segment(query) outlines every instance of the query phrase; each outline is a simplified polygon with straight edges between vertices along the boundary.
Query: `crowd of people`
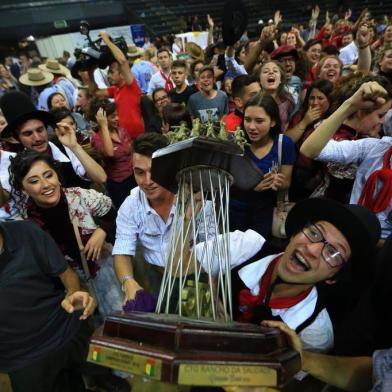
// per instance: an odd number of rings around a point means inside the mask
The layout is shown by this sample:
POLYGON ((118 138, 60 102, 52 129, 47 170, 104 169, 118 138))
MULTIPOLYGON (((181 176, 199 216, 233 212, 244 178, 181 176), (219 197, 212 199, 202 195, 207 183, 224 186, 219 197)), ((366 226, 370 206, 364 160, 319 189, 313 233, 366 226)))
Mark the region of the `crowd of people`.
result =
MULTIPOLYGON (((114 58, 107 70, 74 68, 69 52, 59 59, 6 55, 0 68, 0 320, 0 359, 0 370, 10 375, 14 392, 85 390, 86 380, 106 390, 129 390, 122 376, 84 363, 91 328, 86 319, 92 315, 95 328, 111 312, 129 308, 139 295, 158 294, 167 254, 176 206, 176 195, 152 180, 152 153, 170 144, 167 134, 177 132, 181 123, 191 129, 195 121, 224 125, 229 142, 241 127, 247 140, 243 155, 263 173, 263 180, 248 192, 232 186, 229 205, 234 320, 280 328, 301 355, 304 370, 320 380, 346 390, 371 390, 373 368, 376 377, 373 391, 389 391, 392 384, 392 317, 387 300, 391 298, 392 188, 392 18, 375 21, 366 9, 356 16, 350 11, 320 20, 320 7, 314 6, 308 28, 300 26, 285 27, 279 10, 255 38, 246 32, 232 45, 225 45, 212 18, 207 15, 208 47, 165 37, 148 40, 142 49, 130 44, 125 54, 104 31, 99 34, 114 58), (290 201, 290 211, 278 234, 273 227, 277 212, 290 201), (148 266, 142 279, 133 272, 138 256, 148 266)), ((200 233, 198 247, 211 233, 200 233)), ((190 29, 198 30, 200 23, 195 17, 190 29)), ((195 252, 201 264, 204 257, 195 252)))

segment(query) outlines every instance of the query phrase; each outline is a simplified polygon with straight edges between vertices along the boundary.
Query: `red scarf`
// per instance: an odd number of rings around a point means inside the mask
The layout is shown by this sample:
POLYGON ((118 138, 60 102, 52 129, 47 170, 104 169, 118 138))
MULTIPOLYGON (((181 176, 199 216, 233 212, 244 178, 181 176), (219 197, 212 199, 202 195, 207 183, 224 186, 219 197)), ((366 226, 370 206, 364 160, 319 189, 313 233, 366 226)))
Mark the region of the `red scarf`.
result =
POLYGON ((390 204, 392 196, 392 171, 390 165, 390 161, 392 154, 392 145, 384 155, 383 164, 382 169, 374 171, 368 178, 363 189, 358 202, 359 205, 369 208, 372 212, 377 213, 384 211, 390 204), (378 181, 382 181, 383 185, 378 195, 375 195, 376 187, 378 181))
POLYGON ((160 73, 162 77, 165 81, 165 85, 164 87, 166 91, 167 92, 168 92, 175 87, 171 79, 171 72, 168 77, 161 71, 160 72, 160 73))
MULTIPOLYGON (((276 265, 280 259, 280 254, 270 263, 260 282, 259 294, 255 296, 251 293, 249 289, 242 289, 239 294, 239 302, 240 308, 244 309, 238 320, 244 322, 251 322, 254 315, 254 311, 257 306, 262 306, 265 300, 271 285, 272 275, 276 265)), ((275 298, 268 301, 267 306, 272 309, 284 309, 292 307, 303 300, 310 292, 312 288, 309 288, 296 296, 290 297, 275 298)))

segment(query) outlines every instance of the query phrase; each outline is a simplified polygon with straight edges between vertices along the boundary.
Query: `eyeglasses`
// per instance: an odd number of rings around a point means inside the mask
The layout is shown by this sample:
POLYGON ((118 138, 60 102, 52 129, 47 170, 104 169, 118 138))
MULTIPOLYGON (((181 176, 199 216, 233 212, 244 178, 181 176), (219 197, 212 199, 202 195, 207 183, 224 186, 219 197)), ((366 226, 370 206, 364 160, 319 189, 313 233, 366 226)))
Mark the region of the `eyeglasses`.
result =
POLYGON ((322 233, 318 227, 314 224, 308 224, 302 231, 305 236, 313 243, 323 243, 324 245, 322 249, 322 256, 324 260, 329 266, 331 268, 335 268, 343 265, 346 261, 340 251, 335 248, 335 246, 326 241, 322 233))
POLYGON ((291 56, 286 56, 288 57, 281 57, 279 61, 282 63, 289 62, 295 62, 295 58, 291 56))

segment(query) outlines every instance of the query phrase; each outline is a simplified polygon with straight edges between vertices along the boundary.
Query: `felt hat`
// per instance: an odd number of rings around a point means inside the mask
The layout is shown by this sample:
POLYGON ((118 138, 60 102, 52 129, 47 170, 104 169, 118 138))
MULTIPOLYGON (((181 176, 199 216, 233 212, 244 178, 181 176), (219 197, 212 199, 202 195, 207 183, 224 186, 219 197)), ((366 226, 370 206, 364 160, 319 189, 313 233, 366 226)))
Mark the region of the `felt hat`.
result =
POLYGON ((277 48, 271 53, 271 59, 275 59, 278 60, 282 57, 287 56, 292 56, 296 59, 298 59, 298 54, 297 50, 294 46, 290 45, 282 45, 277 48))
POLYGON ((40 64, 39 67, 41 70, 52 73, 53 74, 60 74, 66 76, 67 76, 69 72, 67 68, 59 63, 58 60, 54 59, 47 59, 45 63, 46 64, 40 64))
POLYGON ((189 54, 190 57, 194 60, 200 60, 204 61, 204 52, 202 48, 200 46, 193 42, 187 42, 185 46, 185 52, 189 54))
POLYGON ((22 84, 28 86, 41 86, 45 85, 49 83, 53 80, 54 77, 52 73, 46 72, 38 68, 29 68, 26 73, 20 76, 19 81, 22 84))
POLYGON ((12 91, 4 94, 0 101, 0 107, 3 114, 6 119, 8 124, 3 130, 1 136, 6 138, 12 136, 17 136, 15 133, 18 126, 30 119, 37 119, 43 121, 45 125, 54 124, 54 119, 52 115, 45 111, 37 110, 27 95, 21 92, 16 91, 12 91))
POLYGON ((339 230, 346 237, 351 249, 352 259, 356 259, 365 260, 367 256, 372 254, 380 237, 381 231, 380 223, 377 217, 367 208, 356 205, 344 205, 334 200, 323 198, 313 198, 300 201, 291 209, 288 215, 285 226, 288 237, 294 235, 303 229, 308 223, 315 222, 322 220, 329 222, 339 230))
POLYGON ((222 21, 222 32, 223 40, 226 45, 233 45, 240 39, 247 27, 248 19, 247 12, 242 0, 227 0, 224 5, 224 11, 222 21))
POLYGON ((134 44, 130 44, 128 45, 127 46, 128 50, 127 53, 127 57, 131 58, 136 57, 142 56, 144 54, 144 50, 143 49, 138 47, 134 44))

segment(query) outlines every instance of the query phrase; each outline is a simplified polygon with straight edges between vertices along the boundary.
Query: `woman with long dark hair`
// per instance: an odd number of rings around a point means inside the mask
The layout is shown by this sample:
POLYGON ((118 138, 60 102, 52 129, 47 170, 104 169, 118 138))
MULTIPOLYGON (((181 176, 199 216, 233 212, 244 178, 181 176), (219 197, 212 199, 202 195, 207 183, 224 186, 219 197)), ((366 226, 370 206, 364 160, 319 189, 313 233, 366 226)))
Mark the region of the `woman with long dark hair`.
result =
POLYGON ((84 189, 79 187, 63 188, 60 181, 58 163, 49 155, 32 151, 26 150, 11 158, 10 175, 10 182, 18 198, 17 202, 22 214, 51 235, 59 247, 71 267, 77 272, 83 281, 87 283, 87 274, 92 275, 99 309, 103 316, 115 310, 121 310, 122 300, 121 290, 115 277, 112 264, 111 247, 107 241, 114 238, 116 216, 110 198, 91 189, 84 189), (87 262, 87 267, 83 265, 83 256, 87 262), (79 245, 83 245, 82 251, 79 245))
POLYGON ((293 166, 296 156, 294 143, 286 135, 281 135, 281 124, 278 106, 272 96, 260 94, 251 99, 245 107, 244 114, 243 127, 249 141, 249 146, 245 148, 245 156, 253 161, 264 174, 264 178, 253 190, 247 193, 233 187, 230 202, 230 222, 231 230, 242 230, 253 229, 268 239, 271 235, 273 211, 277 200, 277 191, 288 189, 290 185, 293 166), (279 165, 279 148, 281 138, 281 165, 279 165))

